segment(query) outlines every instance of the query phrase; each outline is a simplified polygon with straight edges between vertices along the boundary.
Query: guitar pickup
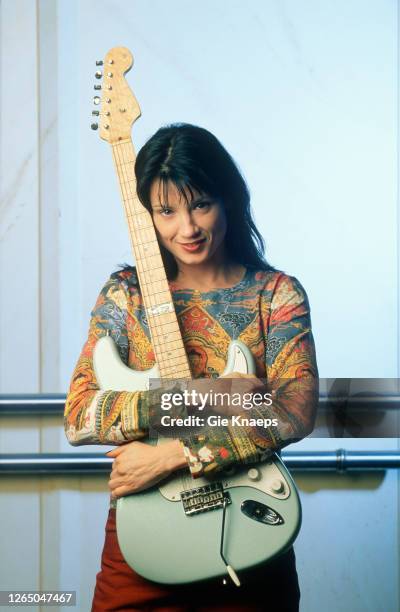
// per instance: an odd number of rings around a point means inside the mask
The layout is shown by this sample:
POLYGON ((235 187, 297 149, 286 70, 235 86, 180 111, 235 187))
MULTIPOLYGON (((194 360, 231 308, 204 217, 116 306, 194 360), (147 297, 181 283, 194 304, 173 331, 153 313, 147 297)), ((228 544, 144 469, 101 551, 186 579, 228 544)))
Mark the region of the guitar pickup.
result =
POLYGON ((216 509, 223 507, 224 496, 227 500, 228 505, 232 503, 229 494, 223 490, 222 484, 217 482, 200 487, 181 492, 181 498, 183 505, 184 511, 187 516, 216 509))

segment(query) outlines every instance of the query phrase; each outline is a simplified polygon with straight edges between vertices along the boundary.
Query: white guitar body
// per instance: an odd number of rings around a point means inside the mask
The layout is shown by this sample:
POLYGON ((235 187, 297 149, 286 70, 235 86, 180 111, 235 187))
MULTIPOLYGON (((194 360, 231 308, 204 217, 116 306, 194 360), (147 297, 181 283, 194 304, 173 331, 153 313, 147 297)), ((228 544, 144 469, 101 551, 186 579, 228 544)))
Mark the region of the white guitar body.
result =
MULTIPOLYGON (((96 376, 102 389, 111 389, 117 391, 137 391, 144 390, 149 388, 149 381, 160 379, 160 374, 157 364, 145 371, 134 371, 123 363, 120 358, 117 347, 111 337, 107 335, 99 339, 94 350, 93 363, 96 376)), ((249 373, 254 373, 254 367, 251 354, 246 346, 240 341, 232 341, 229 346, 228 353, 227 365, 222 374, 223 376, 232 372, 249 373)))
MULTIPOLYGON (((222 522, 222 507, 221 500, 215 502, 215 506, 209 501, 228 492, 230 503, 226 511, 227 528, 224 543, 224 555, 230 565, 236 571, 248 568, 270 559, 290 547, 300 529, 301 507, 297 491, 289 472, 275 453, 267 462, 256 466, 247 466, 211 479, 201 478, 193 479, 187 470, 166 481, 156 488, 119 499, 117 505, 117 528, 119 545, 128 564, 144 577, 160 583, 186 583, 226 574, 227 569, 219 553, 222 522), (189 498, 189 507, 185 509, 183 500, 189 498)), ((149 380, 160 378, 157 366, 143 372, 134 371, 121 362, 116 345, 109 336, 103 336, 96 344, 93 357, 96 376, 101 388, 119 391, 138 391, 148 388, 149 380)), ((232 341, 229 348, 227 366, 222 374, 233 372, 253 373, 253 359, 247 347, 241 341, 232 341)))

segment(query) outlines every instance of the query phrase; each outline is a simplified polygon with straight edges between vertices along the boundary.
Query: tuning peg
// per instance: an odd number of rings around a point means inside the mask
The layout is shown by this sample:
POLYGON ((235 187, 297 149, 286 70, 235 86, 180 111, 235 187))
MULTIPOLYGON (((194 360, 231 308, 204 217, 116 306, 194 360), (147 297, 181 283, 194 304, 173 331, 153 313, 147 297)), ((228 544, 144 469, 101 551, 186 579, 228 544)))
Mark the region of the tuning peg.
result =
POLYGON ((101 90, 101 85, 97 84, 98 85, 94 85, 94 90, 101 90))
POLYGON ((93 110, 92 113, 93 116, 99 116, 99 111, 97 110, 93 110))
POLYGON ((94 96, 93 101, 94 104, 97 105, 100 103, 100 97, 98 96, 94 96))
POLYGON ((92 123, 91 125, 91 129, 93 130, 97 130, 98 128, 98 123, 92 123))
POLYGON ((95 76, 95 78, 100 79, 101 79, 103 75, 102 72, 98 71, 96 71, 95 76))
POLYGON ((96 60, 96 66, 101 66, 103 65, 103 61, 101 60, 96 60))

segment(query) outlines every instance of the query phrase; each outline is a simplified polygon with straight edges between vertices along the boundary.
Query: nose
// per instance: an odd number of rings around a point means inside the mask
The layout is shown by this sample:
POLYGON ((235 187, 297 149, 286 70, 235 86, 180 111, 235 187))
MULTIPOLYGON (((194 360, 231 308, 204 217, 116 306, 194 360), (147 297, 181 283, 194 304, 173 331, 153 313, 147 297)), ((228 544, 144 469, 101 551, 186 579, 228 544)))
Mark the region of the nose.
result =
POLYGON ((200 235, 201 231, 196 222, 190 210, 185 209, 181 211, 179 222, 179 234, 180 238, 185 239, 192 239, 200 235))

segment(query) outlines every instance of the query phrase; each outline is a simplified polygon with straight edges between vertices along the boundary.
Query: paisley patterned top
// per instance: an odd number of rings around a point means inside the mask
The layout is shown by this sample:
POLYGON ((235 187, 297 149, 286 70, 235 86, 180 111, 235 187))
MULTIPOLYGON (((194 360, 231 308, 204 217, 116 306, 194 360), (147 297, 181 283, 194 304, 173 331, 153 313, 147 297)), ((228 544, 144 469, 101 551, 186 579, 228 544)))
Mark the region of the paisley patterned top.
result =
MULTIPOLYGON (((202 292, 179 288, 170 280, 170 286, 193 377, 216 378, 225 368, 229 344, 232 339, 239 339, 247 345, 255 360, 257 377, 267 379, 269 388, 274 390, 274 403, 252 409, 251 417, 258 417, 258 422, 244 426, 210 427, 207 431, 181 438, 191 474, 195 477, 227 467, 233 463, 253 463, 264 459, 274 451, 309 434, 313 427, 318 399, 317 369, 308 302, 305 291, 296 279, 278 271, 256 271, 248 268, 242 280, 233 287, 202 292), (259 417, 278 419, 278 427, 260 425, 259 417)), ((94 373, 92 359, 94 344, 108 332, 116 343, 122 361, 134 370, 146 370, 152 367, 155 361, 135 268, 130 268, 113 273, 101 291, 92 313, 88 336, 73 374, 65 408, 65 427, 67 438, 72 445, 91 444, 118 444, 147 437, 149 429, 149 420, 154 402, 153 391, 121 392, 100 389, 94 373)))

